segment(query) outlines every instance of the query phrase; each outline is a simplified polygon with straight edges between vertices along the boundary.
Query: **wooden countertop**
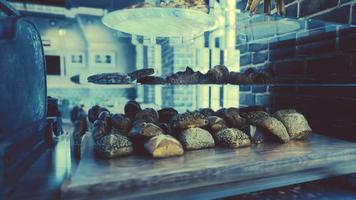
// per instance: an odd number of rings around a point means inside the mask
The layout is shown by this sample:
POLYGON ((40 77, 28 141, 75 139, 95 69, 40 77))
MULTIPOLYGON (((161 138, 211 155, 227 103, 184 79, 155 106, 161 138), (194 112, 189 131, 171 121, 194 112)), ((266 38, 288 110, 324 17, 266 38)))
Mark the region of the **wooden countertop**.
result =
POLYGON ((136 198, 153 199, 176 199, 217 198, 266 189, 326 178, 331 176, 352 173, 356 173, 356 144, 315 134, 304 141, 292 141, 286 144, 277 144, 267 143, 246 148, 234 149, 217 148, 186 152, 184 156, 180 157, 161 159, 156 159, 140 156, 133 156, 109 160, 99 160, 94 158, 91 137, 87 135, 84 153, 76 172, 70 182, 62 185, 62 197, 73 199, 119 198, 124 199, 136 198))

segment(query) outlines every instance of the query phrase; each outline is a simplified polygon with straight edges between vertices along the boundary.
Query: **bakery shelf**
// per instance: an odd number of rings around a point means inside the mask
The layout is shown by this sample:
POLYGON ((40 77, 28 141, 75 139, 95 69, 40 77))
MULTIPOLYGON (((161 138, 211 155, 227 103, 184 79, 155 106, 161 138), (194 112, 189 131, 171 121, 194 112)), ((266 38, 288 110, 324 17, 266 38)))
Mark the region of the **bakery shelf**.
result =
POLYGON ((356 172, 356 144, 319 135, 314 134, 304 141, 292 141, 286 144, 265 143, 255 146, 235 150, 219 148, 191 151, 186 152, 184 156, 174 158, 156 159, 140 156, 134 156, 108 160, 99 160, 94 157, 93 150, 93 142, 89 133, 83 139, 84 150, 81 161, 76 172, 69 182, 62 185, 62 196, 67 199, 94 199, 98 198, 113 199, 118 195, 123 199, 160 199, 168 196, 172 199, 218 198, 266 189, 321 179, 333 176, 356 172))

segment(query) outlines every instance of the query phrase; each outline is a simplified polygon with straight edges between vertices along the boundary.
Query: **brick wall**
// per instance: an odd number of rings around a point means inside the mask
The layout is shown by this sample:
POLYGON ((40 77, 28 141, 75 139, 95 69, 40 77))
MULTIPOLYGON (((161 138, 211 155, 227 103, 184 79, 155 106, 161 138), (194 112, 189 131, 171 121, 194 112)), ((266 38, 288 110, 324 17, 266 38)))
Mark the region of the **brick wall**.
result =
MULTIPOLYGON (((294 18, 309 18, 323 20, 333 22, 356 25, 356 21, 355 17, 356 13, 356 0, 284 0, 286 7, 286 16, 294 18)), ((239 9, 244 10, 246 5, 247 0, 238 1, 237 6, 239 9)), ((263 3, 261 3, 258 10, 258 13, 263 13, 263 3)), ((276 13, 275 7, 272 2, 272 14, 276 13)))
POLYGON ((311 86, 307 87, 298 86, 284 87, 282 86, 278 87, 271 87, 271 107, 273 107, 273 111, 285 108, 294 108, 303 113, 308 119, 312 128, 318 133, 356 142, 356 87, 350 86, 311 86))
MULTIPOLYGON (((356 82, 356 25, 356 0, 285 0, 288 18, 299 18, 290 20, 285 18, 258 16, 248 17, 242 16, 238 17, 239 22, 237 28, 240 33, 237 39, 237 46, 241 52, 240 62, 242 72, 250 67, 258 69, 271 69, 275 74, 278 83, 288 83, 293 85, 285 86, 240 86, 240 106, 251 105, 262 105, 268 107, 271 112, 283 108, 295 108, 305 114, 316 132, 344 139, 356 141, 356 87, 347 84, 352 84, 356 82), (325 20, 333 23, 323 23, 318 20, 325 20), (301 86, 309 83, 315 84, 312 86, 301 86), (346 25, 334 23, 342 23, 346 25)), ((237 6, 244 6, 243 0, 237 6)), ((259 11, 263 10, 261 5, 259 11)))
MULTIPOLYGON (((275 17, 264 17, 259 24, 252 22, 248 25, 252 26, 247 31, 246 42, 241 42, 236 46, 241 50, 240 63, 240 68, 243 71, 251 67, 259 69, 266 68, 274 69, 273 70, 279 83, 351 83, 356 81, 356 27, 351 27, 343 25, 324 24, 317 21, 299 21, 293 20, 287 21, 284 19, 275 19, 275 17), (288 29, 286 32, 279 33, 283 28, 288 29), (288 27, 292 26, 299 27, 295 30, 288 27), (274 20, 273 23, 267 21, 274 20)), ((255 16, 256 20, 262 16, 255 16)))

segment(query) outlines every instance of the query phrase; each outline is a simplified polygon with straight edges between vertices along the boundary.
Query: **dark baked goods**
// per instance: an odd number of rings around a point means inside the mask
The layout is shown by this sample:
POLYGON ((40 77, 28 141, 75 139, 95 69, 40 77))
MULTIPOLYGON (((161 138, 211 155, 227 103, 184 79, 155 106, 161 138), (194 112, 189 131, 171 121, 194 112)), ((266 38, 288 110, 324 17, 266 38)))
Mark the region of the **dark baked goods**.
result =
POLYGON ((94 122, 97 118, 99 114, 99 112, 100 106, 96 105, 92 107, 91 107, 88 112, 88 119, 91 123, 95 123, 94 122))
POLYGON ((129 137, 129 133, 130 129, 128 132, 125 132, 121 130, 115 129, 117 128, 112 127, 112 128, 110 133, 112 134, 116 134, 123 135, 127 137, 129 137))
POLYGON ((273 137, 269 137, 269 139, 276 139, 283 142, 288 142, 290 139, 289 135, 285 127, 282 122, 275 118, 270 116, 269 114, 263 111, 253 111, 247 113, 246 116, 249 122, 253 125, 258 126, 256 127, 265 132, 269 134, 273 137))
POLYGON ((141 69, 134 71, 130 73, 128 73, 128 75, 131 79, 131 81, 137 80, 144 77, 154 74, 154 69, 152 68, 144 68, 146 69, 141 69))
POLYGON ((130 118, 122 114, 115 114, 111 116, 111 121, 112 127, 122 132, 129 132, 132 126, 132 122, 130 118))
POLYGON ((251 144, 251 142, 248 136, 243 132, 235 128, 229 128, 220 131, 215 134, 214 137, 217 144, 218 145, 231 148, 236 148, 250 146, 251 144))
POLYGON ((184 151, 182 145, 173 137, 169 135, 158 135, 154 137, 153 137, 147 141, 144 145, 145 148, 152 157, 157 158, 162 158, 176 156, 180 156, 184 154, 184 151))
POLYGON ((130 155, 133 151, 133 149, 132 142, 125 136, 117 134, 110 134, 104 136, 97 140, 95 146, 95 150, 98 156, 104 158, 112 158, 121 156, 130 155))
POLYGON ((99 121, 103 121, 104 125, 105 123, 105 128, 106 132, 110 132, 110 131, 112 127, 111 118, 111 114, 107 111, 102 111, 99 115, 97 119, 99 121))
POLYGON ((147 122, 158 123, 159 119, 159 117, 158 113, 155 109, 151 108, 146 108, 142 110, 135 115, 135 121, 143 121, 147 122))
POLYGON ((211 134, 207 131, 203 129, 199 128, 190 128, 183 131, 179 134, 178 139, 186 150, 194 150, 206 148, 211 148, 215 146, 215 143, 213 138, 211 134))
POLYGON ((126 75, 118 73, 103 73, 94 75, 88 77, 88 82, 94 83, 97 84, 129 84, 129 77, 126 75))
POLYGON ((112 128, 111 121, 111 116, 109 112, 107 111, 102 111, 94 122, 93 125, 93 131, 92 129, 93 137, 95 142, 102 137, 110 133, 112 128))
POLYGON ((159 122, 162 123, 170 123, 173 117, 178 114, 177 110, 176 110, 173 108, 164 108, 158 111, 159 117, 159 122))
POLYGON ((106 127, 106 123, 104 121, 100 120, 96 120, 93 125, 94 126, 92 130, 93 137, 94 141, 95 142, 102 137, 108 134, 108 128, 106 127))
POLYGON ((251 84, 253 83, 253 79, 250 77, 249 77, 242 73, 236 72, 230 72, 229 75, 229 83, 232 84, 251 84))
POLYGON ((312 130, 309 125, 308 122, 304 116, 300 113, 296 112, 296 110, 290 109, 288 110, 281 110, 276 112, 273 116, 275 117, 283 123, 286 128, 291 139, 302 139, 306 137, 308 135, 312 133, 312 130))
POLYGON ((253 125, 257 125, 258 120, 263 118, 265 117, 269 117, 269 114, 267 112, 261 111, 252 111, 250 112, 249 112, 245 114, 246 118, 250 124, 251 123, 253 125))
POLYGON ((140 104, 133 100, 129 100, 131 101, 128 101, 125 105, 124 109, 125 115, 132 119, 134 118, 136 114, 142 110, 140 106, 140 104))
POLYGON ((227 67, 223 65, 218 65, 216 66, 215 66, 211 69, 208 71, 207 75, 209 82, 210 83, 219 84, 228 83, 229 77, 229 71, 227 67))
POLYGON ((98 106, 99 105, 97 105, 93 106, 93 107, 89 109, 88 114, 88 118, 91 123, 94 123, 95 119, 96 121, 98 117, 101 112, 105 111, 109 112, 106 108, 98 106))
POLYGON ((166 82, 172 84, 204 84, 208 83, 208 81, 207 76, 203 74, 200 72, 195 72, 189 67, 188 66, 184 72, 178 72, 166 78, 166 82))
POLYGON ((203 127, 207 125, 208 123, 207 117, 203 115, 198 112, 188 112, 190 111, 186 112, 181 114, 175 115, 172 121, 172 128, 174 129, 178 129, 182 130, 190 128, 199 127, 203 127))
POLYGON ((162 2, 161 1, 160 7, 173 8, 181 8, 197 10, 203 12, 208 13, 208 6, 204 0, 170 0, 172 1, 162 2))
POLYGON ((228 128, 227 124, 226 123, 222 118, 215 116, 210 116, 206 119, 208 119, 208 124, 207 129, 210 133, 214 135, 216 133, 224 129, 228 128))
POLYGON ((229 109, 222 108, 216 112, 216 115, 220 117, 226 121, 229 126, 229 127, 236 128, 237 128, 244 131, 249 125, 249 124, 246 119, 240 116, 239 114, 239 110, 236 108, 227 108, 229 109))
POLYGON ((273 81, 273 77, 270 72, 264 71, 258 71, 252 68, 248 68, 244 73, 245 76, 252 80, 252 83, 259 84, 265 84, 272 83, 273 81))
POLYGON ((129 133, 129 136, 134 138, 143 139, 148 139, 150 138, 164 133, 162 129, 156 125, 152 123, 147 123, 143 122, 143 123, 136 124, 134 125, 129 133))
POLYGON ((199 111, 197 111, 207 117, 210 116, 216 115, 215 114, 214 110, 213 110, 210 108, 202 108, 204 109, 199 109, 199 111))
POLYGON ((159 123, 158 126, 165 132, 163 133, 169 134, 173 134, 173 133, 170 123, 159 123))
POLYGON ((266 112, 266 109, 264 107, 260 106, 250 106, 248 107, 243 107, 238 109, 239 113, 242 117, 247 118, 247 114, 251 112, 260 111, 266 112))
POLYGON ((251 125, 249 127, 245 132, 249 137, 250 139, 253 144, 259 144, 264 142, 265 141, 269 140, 269 138, 270 138, 266 132, 261 130, 262 129, 255 127, 257 126, 251 125))
POLYGON ((145 123, 151 123, 157 125, 158 125, 157 121, 155 120, 151 117, 147 117, 143 119, 138 119, 133 121, 132 126, 134 126, 138 124, 145 123))
POLYGON ((268 133, 274 135, 272 136, 277 136, 274 138, 278 138, 278 140, 283 142, 285 143, 289 141, 290 139, 289 135, 286 128, 282 122, 275 118, 268 116, 270 117, 265 117, 257 120, 256 126, 262 130, 267 132, 268 133))
POLYGON ((137 83, 146 84, 164 84, 166 83, 166 79, 162 78, 163 77, 153 76, 145 76, 147 77, 143 77, 137 80, 137 83))

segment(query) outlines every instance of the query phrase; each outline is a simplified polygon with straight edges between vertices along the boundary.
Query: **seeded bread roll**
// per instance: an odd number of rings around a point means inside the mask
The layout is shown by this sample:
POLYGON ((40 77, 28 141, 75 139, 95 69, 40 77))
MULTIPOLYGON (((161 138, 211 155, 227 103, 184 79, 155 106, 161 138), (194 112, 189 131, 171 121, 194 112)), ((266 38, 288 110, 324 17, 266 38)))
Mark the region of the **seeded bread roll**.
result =
POLYGON ((251 144, 251 142, 248 136, 243 132, 237 129, 233 128, 229 128, 220 131, 216 133, 214 137, 217 144, 222 146, 232 148, 236 148, 250 146, 251 144))
POLYGON ((137 124, 133 126, 129 134, 130 137, 140 139, 148 139, 150 138, 164 133, 162 129, 156 125, 152 123, 148 123, 142 122, 144 123, 137 124))
POLYGON ((208 124, 207 129, 210 133, 214 135, 216 133, 224 129, 228 128, 227 124, 226 123, 222 118, 215 116, 209 116, 208 119, 208 124))
POLYGON ((279 110, 273 114, 274 117, 279 118, 280 118, 286 115, 296 113, 298 112, 294 109, 281 109, 283 110, 279 110))
POLYGON ((246 113, 246 118, 250 124, 251 123, 253 125, 257 125, 258 120, 263 119, 261 118, 269 117, 269 114, 267 112, 261 111, 254 111, 246 113))
POLYGON ((181 132, 179 136, 178 135, 178 140, 180 141, 183 146, 185 150, 194 150, 207 148, 211 148, 215 146, 215 143, 213 138, 211 134, 207 131, 203 129, 199 128, 190 128, 181 132))
POLYGON ((100 73, 102 74, 97 74, 90 76, 87 78, 88 82, 94 83, 97 84, 128 84, 130 83, 129 79, 130 79, 128 75, 117 73, 100 73))
POLYGON ((281 110, 276 112, 273 116, 275 117, 283 123, 286 128, 291 139, 303 139, 308 135, 312 133, 312 129, 310 127, 308 122, 304 116, 300 113, 296 112, 296 110, 288 109, 290 110, 281 110))
POLYGON ((199 127, 203 127, 207 125, 208 123, 207 117, 197 112, 187 112, 185 113, 176 115, 173 119, 172 122, 172 128, 175 129, 185 130, 184 129, 199 127))
POLYGON ((272 134, 272 135, 277 137, 281 142, 287 143, 290 139, 289 135, 286 128, 281 121, 273 117, 267 116, 269 117, 264 117, 260 119, 258 119, 256 124, 258 128, 267 132, 268 133, 272 134))
POLYGON ((227 109, 223 108, 216 112, 217 116, 218 116, 225 120, 229 126, 230 127, 234 128, 238 128, 240 130, 244 131, 248 128, 249 124, 246 119, 240 116, 237 108, 229 108, 227 109))
POLYGON ((250 107, 246 107, 240 108, 238 109, 239 113, 242 117, 247 118, 248 113, 253 112, 259 111, 266 112, 266 109, 264 107, 260 106, 248 106, 250 107))
POLYGON ((95 145, 95 150, 98 156, 104 158, 111 158, 129 155, 133 152, 133 148, 132 143, 128 138, 122 135, 116 134, 108 134, 110 135, 106 135, 98 140, 97 141, 95 145))
POLYGON ((275 118, 270 116, 269 114, 263 111, 251 111, 253 112, 248 112, 246 115, 248 122, 255 126, 262 131, 269 134, 269 136, 273 136, 268 139, 272 139, 274 138, 282 142, 287 142, 291 139, 290 138, 285 126, 284 126, 282 122, 275 118))

